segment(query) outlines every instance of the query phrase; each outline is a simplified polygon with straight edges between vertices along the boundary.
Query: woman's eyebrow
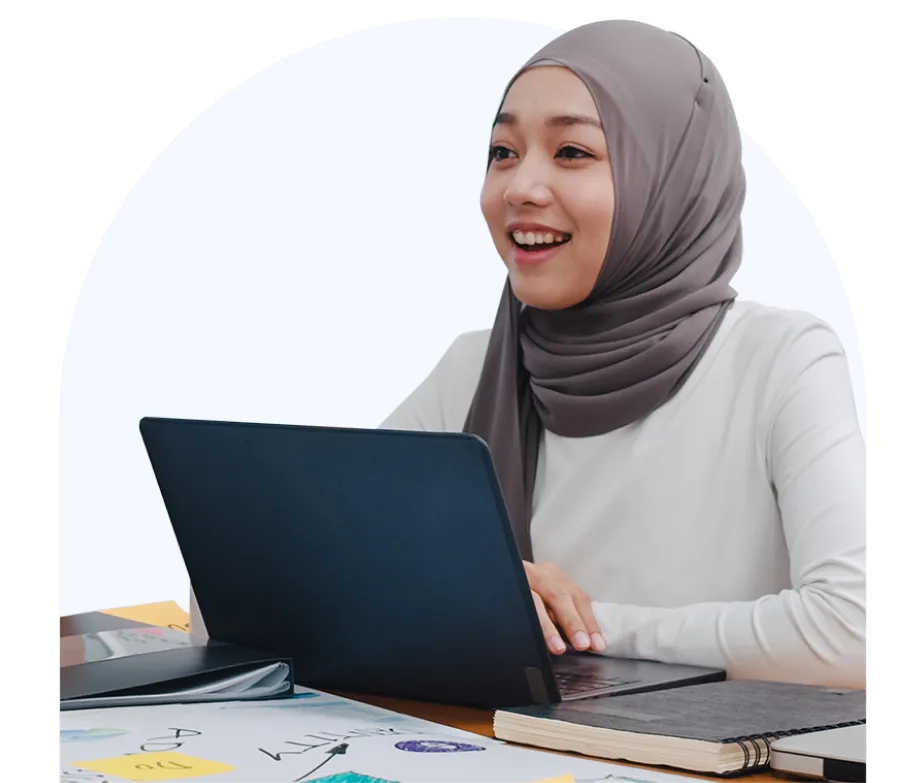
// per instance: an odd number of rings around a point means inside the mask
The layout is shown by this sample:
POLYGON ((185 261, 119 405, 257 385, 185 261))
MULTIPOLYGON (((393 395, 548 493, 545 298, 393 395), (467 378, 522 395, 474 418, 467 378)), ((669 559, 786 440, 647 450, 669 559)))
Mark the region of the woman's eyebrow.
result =
MULTIPOLYGON (((545 125, 549 127, 563 127, 586 124, 602 130, 602 123, 596 118, 588 115, 576 114, 562 114, 549 117, 545 120, 545 125)), ((494 125, 508 125, 515 126, 517 123, 517 118, 513 113, 507 112, 500 112, 497 116, 494 125)))

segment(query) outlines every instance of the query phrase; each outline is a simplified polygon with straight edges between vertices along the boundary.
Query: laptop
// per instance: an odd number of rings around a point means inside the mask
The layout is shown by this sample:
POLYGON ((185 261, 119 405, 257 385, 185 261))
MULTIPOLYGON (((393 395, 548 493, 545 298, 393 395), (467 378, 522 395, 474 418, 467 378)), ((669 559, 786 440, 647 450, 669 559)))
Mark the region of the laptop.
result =
POLYGON ((841 783, 858 783, 866 780, 866 724, 819 731, 776 740, 771 745, 770 765, 773 770, 791 775, 841 783))
POLYGON ((417 432, 144 418, 139 428, 209 635, 219 640, 292 658, 297 684, 316 688, 491 708, 520 706, 689 685, 725 679, 721 669, 615 659, 573 651, 553 657, 546 648, 523 565, 517 550, 489 450, 482 440, 470 434, 417 432))

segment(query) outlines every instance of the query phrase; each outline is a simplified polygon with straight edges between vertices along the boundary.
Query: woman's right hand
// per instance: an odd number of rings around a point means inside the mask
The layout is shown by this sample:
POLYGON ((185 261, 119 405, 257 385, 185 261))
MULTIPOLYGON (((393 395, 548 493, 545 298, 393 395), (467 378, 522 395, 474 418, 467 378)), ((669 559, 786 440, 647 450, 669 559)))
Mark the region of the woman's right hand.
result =
POLYGON ((537 564, 523 561, 541 626, 549 651, 556 655, 563 654, 567 649, 563 637, 567 638, 575 650, 601 652, 606 649, 606 642, 593 613, 591 600, 583 590, 575 583, 554 563, 537 564))

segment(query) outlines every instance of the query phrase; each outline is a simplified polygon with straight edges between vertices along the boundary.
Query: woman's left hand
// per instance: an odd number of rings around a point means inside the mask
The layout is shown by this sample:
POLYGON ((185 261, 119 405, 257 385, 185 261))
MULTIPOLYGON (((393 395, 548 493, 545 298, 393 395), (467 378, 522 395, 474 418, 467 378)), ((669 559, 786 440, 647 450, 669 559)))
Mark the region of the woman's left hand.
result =
POLYGON ((554 563, 537 564, 524 561, 524 565, 548 648, 554 654, 560 654, 567 650, 559 632, 564 633, 575 649, 581 651, 591 650, 601 653, 607 645, 592 610, 591 600, 583 590, 576 584, 554 563))

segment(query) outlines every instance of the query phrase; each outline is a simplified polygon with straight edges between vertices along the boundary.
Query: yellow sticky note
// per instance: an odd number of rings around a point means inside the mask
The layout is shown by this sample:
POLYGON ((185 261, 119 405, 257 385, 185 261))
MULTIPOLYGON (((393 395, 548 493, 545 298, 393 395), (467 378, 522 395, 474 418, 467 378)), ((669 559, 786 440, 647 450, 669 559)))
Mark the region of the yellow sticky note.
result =
POLYGON ((188 631, 190 618, 188 614, 184 611, 173 601, 166 601, 154 603, 104 610, 103 613, 153 626, 169 627, 188 631))
POLYGON ((200 777, 217 773, 233 771, 235 767, 219 762, 194 757, 171 751, 123 755, 118 757, 82 762, 72 762, 71 766, 133 781, 161 781, 200 777))
POLYGON ((567 774, 552 778, 544 779, 539 781, 535 781, 532 783, 575 783, 575 777, 571 774, 567 774))

